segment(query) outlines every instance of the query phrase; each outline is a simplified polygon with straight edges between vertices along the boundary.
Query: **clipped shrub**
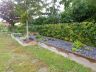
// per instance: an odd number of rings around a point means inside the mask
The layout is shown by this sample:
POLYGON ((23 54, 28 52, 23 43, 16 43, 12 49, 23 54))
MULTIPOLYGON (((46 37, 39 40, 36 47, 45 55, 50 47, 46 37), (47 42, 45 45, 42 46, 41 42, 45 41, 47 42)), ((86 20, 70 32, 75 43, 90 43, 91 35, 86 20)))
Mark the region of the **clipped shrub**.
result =
POLYGON ((85 44, 89 45, 96 46, 96 23, 88 22, 84 22, 80 23, 72 23, 58 24, 49 24, 45 25, 47 24, 43 25, 35 25, 31 27, 31 31, 35 31, 36 33, 36 31, 40 33, 41 35, 45 36, 52 37, 64 40, 71 41, 73 42, 77 40, 85 44))

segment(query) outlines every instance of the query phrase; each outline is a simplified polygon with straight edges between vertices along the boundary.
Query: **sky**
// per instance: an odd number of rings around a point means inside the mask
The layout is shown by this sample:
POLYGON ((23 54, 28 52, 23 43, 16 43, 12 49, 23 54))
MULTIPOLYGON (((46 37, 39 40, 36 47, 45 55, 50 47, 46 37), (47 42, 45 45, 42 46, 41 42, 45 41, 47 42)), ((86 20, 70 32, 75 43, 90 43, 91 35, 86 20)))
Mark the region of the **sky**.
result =
MULTIPOLYGON (((61 5, 59 4, 60 0, 57 0, 56 6, 57 5, 61 6, 60 7, 59 10, 60 8, 60 12, 64 11, 64 5, 61 5)), ((53 0, 44 0, 47 1, 49 3, 53 0)))

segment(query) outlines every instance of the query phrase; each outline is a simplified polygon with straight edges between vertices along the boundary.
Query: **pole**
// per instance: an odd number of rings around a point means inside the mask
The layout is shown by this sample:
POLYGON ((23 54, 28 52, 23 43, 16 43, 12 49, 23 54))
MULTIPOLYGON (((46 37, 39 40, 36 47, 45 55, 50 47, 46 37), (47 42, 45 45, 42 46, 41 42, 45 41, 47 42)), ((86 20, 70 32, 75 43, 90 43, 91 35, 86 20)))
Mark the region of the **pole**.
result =
POLYGON ((26 36, 27 40, 29 36, 29 31, 28 22, 26 19, 26 36))
MULTIPOLYGON (((28 40, 29 36, 29 29, 28 24, 28 20, 26 18, 26 37, 28 40)), ((28 18, 28 11, 26 8, 27 16, 28 18)), ((26 1, 25 2, 27 8, 28 8, 26 1)))

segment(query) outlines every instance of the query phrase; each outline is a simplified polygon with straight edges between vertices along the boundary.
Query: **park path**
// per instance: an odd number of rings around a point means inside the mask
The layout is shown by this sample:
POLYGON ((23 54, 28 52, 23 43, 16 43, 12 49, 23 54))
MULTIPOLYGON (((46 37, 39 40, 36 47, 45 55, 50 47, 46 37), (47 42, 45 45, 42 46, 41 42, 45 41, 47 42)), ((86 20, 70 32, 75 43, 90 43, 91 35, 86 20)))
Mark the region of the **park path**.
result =
POLYGON ((5 62, 1 65, 3 66, 3 64, 5 65, 4 66, 2 70, 0 72, 48 72, 48 68, 46 64, 40 60, 34 57, 35 56, 25 51, 23 47, 21 46, 16 42, 10 38, 10 34, 8 37, 8 34, 0 34, 0 53, 2 53, 6 55, 8 54, 10 56, 8 60, 4 61, 5 62))

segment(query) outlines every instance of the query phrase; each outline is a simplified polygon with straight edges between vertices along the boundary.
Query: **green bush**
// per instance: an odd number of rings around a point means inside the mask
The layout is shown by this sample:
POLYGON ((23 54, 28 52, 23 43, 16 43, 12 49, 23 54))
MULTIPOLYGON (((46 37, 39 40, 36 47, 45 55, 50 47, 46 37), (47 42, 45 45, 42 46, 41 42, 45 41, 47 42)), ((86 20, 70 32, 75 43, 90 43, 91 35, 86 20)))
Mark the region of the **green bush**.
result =
POLYGON ((38 41, 40 41, 44 38, 40 35, 36 35, 37 42, 38 41))
POLYGON ((80 42, 81 41, 76 40, 75 42, 74 40, 72 51, 76 51, 84 46, 85 45, 80 42))
POLYGON ((56 16, 51 16, 45 17, 41 16, 41 17, 34 19, 33 19, 31 23, 33 23, 30 25, 38 25, 51 24, 58 24, 60 22, 60 18, 56 16))
POLYGON ((74 42, 74 41, 78 40, 83 43, 89 45, 96 46, 96 23, 88 22, 84 22, 80 23, 72 23, 58 24, 54 24, 40 25, 36 25, 32 26, 30 30, 33 31, 38 31, 41 35, 45 36, 52 37, 60 39, 74 42))

